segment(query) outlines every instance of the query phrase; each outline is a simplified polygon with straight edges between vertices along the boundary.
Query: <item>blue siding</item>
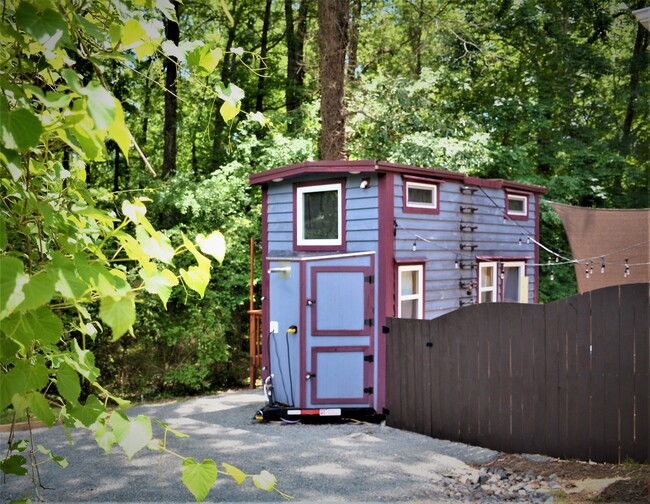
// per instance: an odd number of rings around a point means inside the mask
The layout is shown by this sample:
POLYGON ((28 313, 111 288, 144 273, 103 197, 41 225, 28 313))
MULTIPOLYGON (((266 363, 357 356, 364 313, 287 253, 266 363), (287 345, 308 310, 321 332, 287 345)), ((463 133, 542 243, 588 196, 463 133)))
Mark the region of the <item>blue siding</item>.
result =
MULTIPOLYGON (((369 177, 358 175, 348 175, 346 185, 346 200, 345 204, 347 252, 377 251, 378 231, 378 198, 377 177, 372 175, 369 187, 365 189, 360 189, 361 179, 369 177)), ((288 182, 271 183, 268 187, 267 225, 268 235, 268 249, 270 253, 279 251, 288 252, 293 251, 293 183, 326 180, 330 178, 342 178, 336 175, 315 174, 309 178, 301 177, 288 182)))
MULTIPOLYGON (((476 264, 476 256, 528 257, 527 264, 535 263, 535 244, 526 242, 526 235, 535 237, 535 199, 533 194, 528 198, 529 208, 529 220, 516 220, 504 219, 505 209, 505 193, 503 189, 479 188, 472 194, 460 192, 461 184, 453 182, 443 182, 439 184, 440 200, 440 213, 435 215, 403 212, 403 187, 401 177, 396 177, 394 198, 395 216, 398 226, 395 244, 395 258, 405 260, 417 257, 426 257, 426 297, 425 318, 433 318, 458 308, 461 301, 469 302, 477 298, 475 289, 469 297, 460 287, 459 282, 477 282, 477 269, 455 269, 455 260, 459 259, 466 264, 476 264), (461 231, 460 222, 477 227, 475 231, 461 231), (460 205, 478 209, 473 213, 461 213, 460 205), (473 249, 460 250, 461 243, 478 245, 473 249), (415 242, 416 252, 412 251, 415 242)), ((525 273, 529 278, 529 301, 534 297, 534 266, 528 266, 525 273)))

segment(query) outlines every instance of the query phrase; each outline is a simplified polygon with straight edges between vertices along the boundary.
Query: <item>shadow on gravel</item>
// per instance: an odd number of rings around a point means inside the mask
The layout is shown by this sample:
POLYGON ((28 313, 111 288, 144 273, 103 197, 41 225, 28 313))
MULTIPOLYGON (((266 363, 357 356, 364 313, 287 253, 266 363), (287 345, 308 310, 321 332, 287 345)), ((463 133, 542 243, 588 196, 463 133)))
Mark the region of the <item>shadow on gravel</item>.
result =
MULTIPOLYGON (((129 411, 129 417, 144 414, 163 421, 190 438, 177 438, 168 434, 168 447, 181 455, 198 461, 208 458, 235 465, 248 474, 256 474, 265 469, 277 476, 279 489, 300 501, 359 502, 376 501, 392 502, 408 500, 439 500, 444 497, 437 482, 446 475, 475 472, 467 463, 484 463, 497 455, 494 451, 429 438, 376 424, 357 423, 308 425, 304 424, 259 423, 254 420, 254 413, 265 404, 260 390, 247 390, 178 402, 138 406, 129 411)), ((69 442, 63 427, 34 430, 34 444, 42 444, 70 462, 65 470, 49 462, 40 467, 41 480, 46 489, 39 489, 39 497, 46 502, 194 502, 193 497, 181 482, 181 459, 143 449, 130 462, 118 447, 108 456, 96 444, 90 432, 71 431, 73 446, 69 442)), ((282 502, 280 495, 259 490, 248 479, 240 488, 228 477, 220 476, 205 502, 282 502)), ((4 502, 27 496, 36 499, 29 478, 9 476, 6 483, 0 485, 0 500, 4 502)), ((27 433, 18 433, 16 439, 27 438, 27 433)), ((7 435, 1 434, 0 441, 6 445, 7 435)), ((156 426, 154 432, 161 436, 163 431, 156 426)))

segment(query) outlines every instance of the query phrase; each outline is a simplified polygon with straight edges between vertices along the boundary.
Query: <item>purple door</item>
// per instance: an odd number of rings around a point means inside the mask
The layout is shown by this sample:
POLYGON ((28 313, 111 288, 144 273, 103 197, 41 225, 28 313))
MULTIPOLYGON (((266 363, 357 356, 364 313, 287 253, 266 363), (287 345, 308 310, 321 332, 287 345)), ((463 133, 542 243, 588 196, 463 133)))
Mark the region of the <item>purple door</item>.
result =
POLYGON ((310 407, 355 406, 366 407, 372 405, 374 366, 373 344, 374 338, 374 256, 362 256, 336 260, 337 263, 313 261, 307 265, 309 279, 306 288, 306 319, 307 325, 305 362, 307 367, 305 372, 307 403, 310 407))

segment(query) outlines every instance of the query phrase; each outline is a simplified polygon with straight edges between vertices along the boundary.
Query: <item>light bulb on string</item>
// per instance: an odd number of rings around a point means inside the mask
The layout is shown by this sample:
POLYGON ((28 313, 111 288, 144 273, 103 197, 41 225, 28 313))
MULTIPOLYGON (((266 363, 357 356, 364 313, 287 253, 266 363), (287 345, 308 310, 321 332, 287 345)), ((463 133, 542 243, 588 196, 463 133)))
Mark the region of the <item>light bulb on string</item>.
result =
POLYGON ((601 267, 600 271, 602 275, 603 274, 605 273, 605 261, 604 257, 605 256, 601 257, 601 267))
POLYGON ((626 258, 625 261, 625 265, 624 276, 625 278, 629 277, 630 273, 629 259, 626 258))
POLYGON ((555 280, 555 274, 553 270, 551 270, 550 275, 550 280, 553 281, 555 280))
POLYGON ((417 248, 415 240, 413 243, 413 247, 412 248, 413 252, 416 252, 417 248))

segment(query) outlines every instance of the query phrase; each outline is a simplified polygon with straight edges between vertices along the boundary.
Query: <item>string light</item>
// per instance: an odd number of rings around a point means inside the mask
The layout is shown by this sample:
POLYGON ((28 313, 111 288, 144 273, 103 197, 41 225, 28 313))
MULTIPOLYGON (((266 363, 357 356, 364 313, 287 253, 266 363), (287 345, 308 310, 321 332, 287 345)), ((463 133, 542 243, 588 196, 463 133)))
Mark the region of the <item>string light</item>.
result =
POLYGON ((412 248, 413 252, 416 252, 417 248, 416 243, 414 240, 412 248))
POLYGON ((628 258, 625 259, 625 263, 624 278, 625 278, 629 277, 630 273, 630 269, 629 260, 628 258))
POLYGON ((600 271, 602 275, 603 274, 605 273, 605 260, 603 255, 601 258, 601 267, 600 271))

